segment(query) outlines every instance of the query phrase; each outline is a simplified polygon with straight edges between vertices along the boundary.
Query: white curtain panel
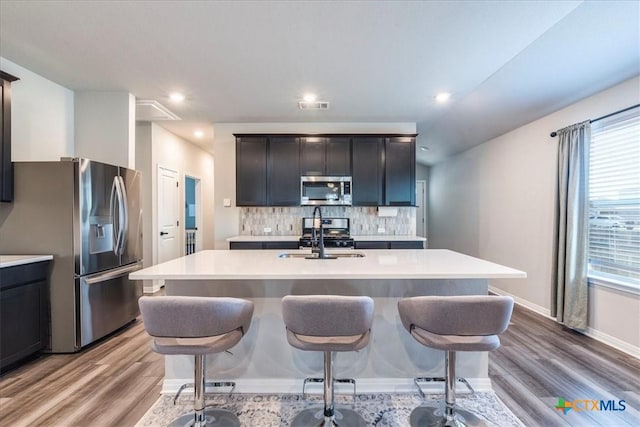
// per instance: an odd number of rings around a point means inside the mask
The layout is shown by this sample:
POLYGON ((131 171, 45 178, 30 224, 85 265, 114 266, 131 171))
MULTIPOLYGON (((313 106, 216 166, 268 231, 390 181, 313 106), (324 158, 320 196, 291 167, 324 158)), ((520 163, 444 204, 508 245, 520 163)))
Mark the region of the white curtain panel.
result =
POLYGON ((587 121, 559 130, 556 209, 555 240, 555 285, 552 294, 551 314, 561 323, 570 328, 583 330, 587 328, 588 302, 587 256, 588 222, 588 187, 589 146, 591 135, 591 123, 587 121))

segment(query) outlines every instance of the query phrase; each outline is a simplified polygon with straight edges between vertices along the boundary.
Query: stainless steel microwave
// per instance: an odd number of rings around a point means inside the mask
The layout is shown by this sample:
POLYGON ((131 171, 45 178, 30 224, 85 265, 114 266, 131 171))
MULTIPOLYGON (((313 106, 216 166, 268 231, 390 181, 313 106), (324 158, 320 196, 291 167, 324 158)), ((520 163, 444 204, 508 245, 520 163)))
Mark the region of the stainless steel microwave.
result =
POLYGON ((301 205, 352 205, 352 178, 349 176, 333 177, 325 176, 301 176, 301 205))

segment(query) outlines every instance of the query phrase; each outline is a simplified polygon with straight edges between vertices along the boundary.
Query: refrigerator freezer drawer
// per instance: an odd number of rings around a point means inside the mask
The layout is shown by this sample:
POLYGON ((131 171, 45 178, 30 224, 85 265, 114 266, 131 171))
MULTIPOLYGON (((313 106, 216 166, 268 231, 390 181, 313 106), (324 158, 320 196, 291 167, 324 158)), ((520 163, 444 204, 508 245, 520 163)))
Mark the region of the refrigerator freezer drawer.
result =
POLYGON ((142 263, 136 263, 127 266, 88 276, 78 277, 79 285, 79 330, 76 337, 76 343, 78 347, 83 347, 123 326, 136 318, 139 313, 138 300, 142 293, 141 282, 129 281, 128 274, 142 268, 142 263))

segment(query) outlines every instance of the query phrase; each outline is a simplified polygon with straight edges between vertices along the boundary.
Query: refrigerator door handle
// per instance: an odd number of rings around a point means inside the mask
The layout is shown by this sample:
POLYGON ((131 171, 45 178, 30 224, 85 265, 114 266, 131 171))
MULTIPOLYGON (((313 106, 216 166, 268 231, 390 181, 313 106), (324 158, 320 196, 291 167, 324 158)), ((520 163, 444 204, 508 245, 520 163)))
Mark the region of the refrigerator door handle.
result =
POLYGON ((118 249, 119 245, 119 239, 120 233, 116 219, 116 203, 118 203, 118 216, 119 214, 119 203, 117 199, 118 197, 118 184, 117 177, 114 177, 112 184, 110 199, 110 215, 112 222, 112 236, 114 244, 113 245, 113 251, 115 255, 119 255, 118 249))
POLYGON ((129 219, 128 210, 128 199, 125 184, 123 178, 120 176, 117 177, 119 183, 120 191, 120 204, 121 214, 119 218, 120 222, 119 230, 120 234, 119 245, 119 255, 123 255, 125 247, 128 228, 129 219))
POLYGON ((142 262, 137 262, 137 263, 102 272, 83 277, 85 282, 88 285, 101 282, 124 275, 128 273, 136 271, 142 268, 142 262))

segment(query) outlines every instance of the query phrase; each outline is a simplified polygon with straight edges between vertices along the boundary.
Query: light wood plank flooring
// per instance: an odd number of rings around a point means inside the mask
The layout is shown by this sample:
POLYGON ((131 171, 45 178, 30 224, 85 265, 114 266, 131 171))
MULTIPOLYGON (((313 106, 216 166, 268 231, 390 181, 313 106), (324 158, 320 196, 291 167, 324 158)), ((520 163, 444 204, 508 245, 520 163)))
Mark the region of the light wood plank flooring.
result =
POLYGON ((564 327, 552 320, 520 307, 516 306, 509 329, 501 336, 501 346, 489 355, 489 374, 495 391, 500 398, 525 425, 546 427, 571 425, 578 426, 598 425, 611 426, 640 426, 640 361, 626 354, 593 339, 564 327), (560 396, 569 402, 579 399, 608 400, 626 400, 626 410, 622 412, 588 411, 577 413, 571 410, 565 415, 554 408, 560 396))
POLYGON ((0 426, 123 426, 133 426, 159 397, 164 370, 163 356, 150 351, 149 340, 140 319, 108 338, 76 354, 64 354, 46 355, 4 375, 0 380, 0 426))
MULTIPOLYGON (((117 334, 77 354, 46 355, 4 375, 0 380, 0 426, 36 425, 59 426, 133 426, 158 397, 164 370, 163 358, 151 351, 141 321, 137 321, 117 334)), ((569 414, 565 416, 553 408, 559 396, 568 399, 625 399, 628 407, 640 408, 640 392, 638 384, 640 369, 639 361, 587 337, 568 330, 554 322, 522 308, 516 307, 510 328, 502 337, 502 346, 490 354, 489 371, 496 393, 527 426, 584 425, 638 425, 637 413, 630 410, 614 419, 610 413, 580 413, 578 418, 569 414)))

